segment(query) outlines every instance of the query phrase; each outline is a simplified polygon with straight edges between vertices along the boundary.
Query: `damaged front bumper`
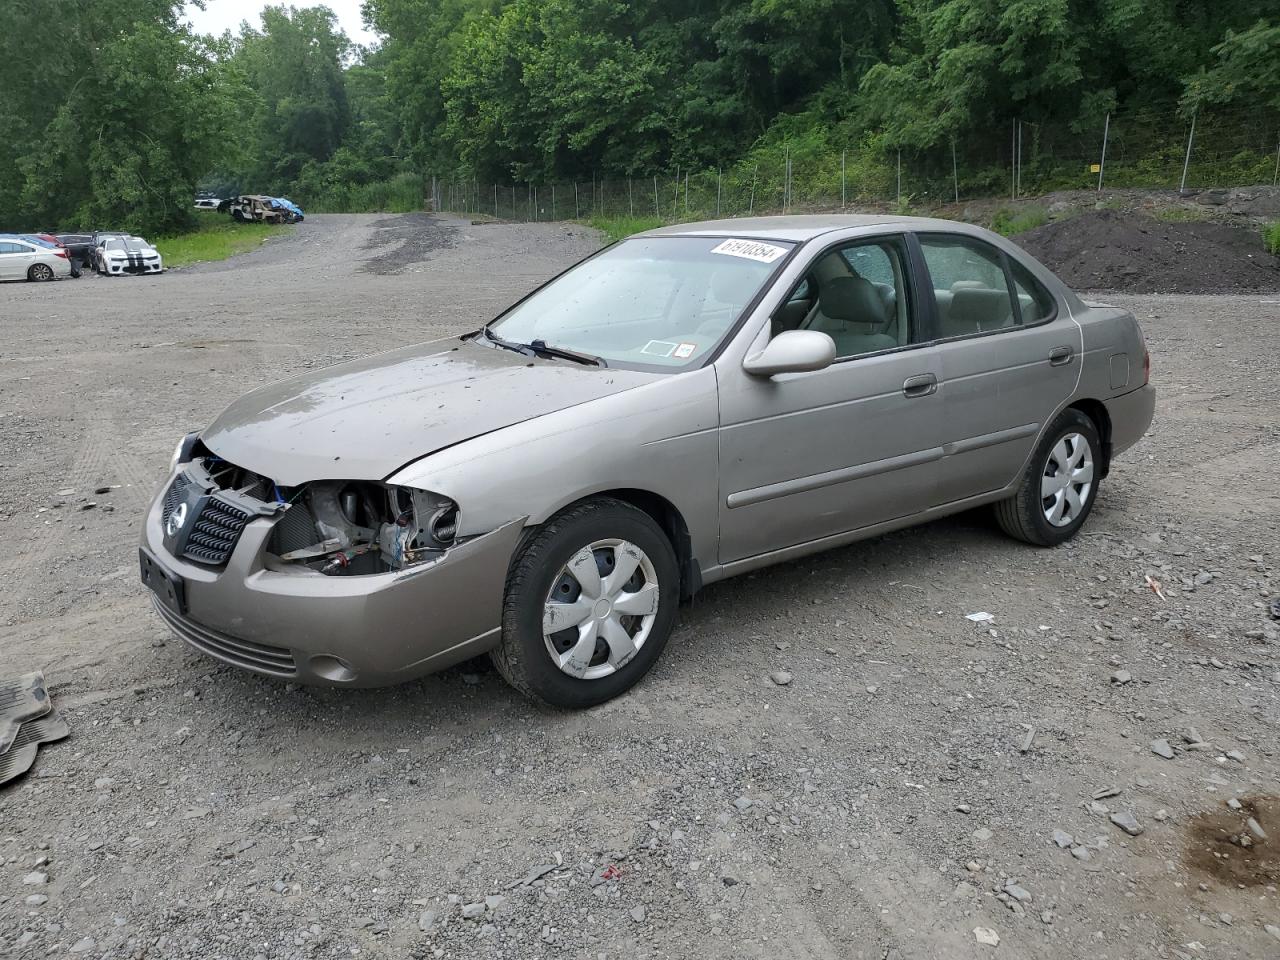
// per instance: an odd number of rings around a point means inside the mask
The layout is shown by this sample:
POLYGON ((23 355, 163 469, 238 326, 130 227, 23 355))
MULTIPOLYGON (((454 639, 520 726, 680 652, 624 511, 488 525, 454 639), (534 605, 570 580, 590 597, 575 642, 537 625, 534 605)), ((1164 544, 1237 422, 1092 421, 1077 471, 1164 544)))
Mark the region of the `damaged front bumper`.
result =
POLYGON ((173 632, 199 650, 225 662, 260 674, 314 684, 369 687, 392 684, 438 670, 490 650, 498 642, 505 577, 524 525, 521 518, 487 533, 456 544, 434 559, 402 570, 358 576, 328 576, 303 567, 284 570, 267 568, 267 544, 277 517, 258 517, 246 523, 224 567, 214 568, 176 557, 165 548, 162 494, 155 499, 147 514, 141 545, 143 577, 152 588, 155 608, 173 632))

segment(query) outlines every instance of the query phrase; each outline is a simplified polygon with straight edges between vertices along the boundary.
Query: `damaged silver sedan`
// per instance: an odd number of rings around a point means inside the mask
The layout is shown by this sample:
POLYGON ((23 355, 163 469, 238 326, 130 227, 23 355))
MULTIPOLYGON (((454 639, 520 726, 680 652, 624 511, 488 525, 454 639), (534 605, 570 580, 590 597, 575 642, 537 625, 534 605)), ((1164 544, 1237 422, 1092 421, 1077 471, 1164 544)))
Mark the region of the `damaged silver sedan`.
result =
POLYGON ((691 224, 640 234, 586 259, 472 334, 414 346, 283 381, 245 396, 176 448, 169 476, 147 514, 140 553, 141 571, 160 615, 174 632, 212 657, 262 674, 312 683, 365 686, 395 683, 487 652, 514 687, 549 704, 577 708, 608 700, 632 686, 654 665, 672 631, 679 602, 712 581, 977 506, 991 505, 1002 529, 1020 540, 1048 547, 1072 537, 1086 520, 1111 461, 1143 436, 1154 411, 1148 358, 1137 322, 1122 309, 1084 302, 1014 245, 979 228, 945 221, 886 217, 792 217, 691 224))

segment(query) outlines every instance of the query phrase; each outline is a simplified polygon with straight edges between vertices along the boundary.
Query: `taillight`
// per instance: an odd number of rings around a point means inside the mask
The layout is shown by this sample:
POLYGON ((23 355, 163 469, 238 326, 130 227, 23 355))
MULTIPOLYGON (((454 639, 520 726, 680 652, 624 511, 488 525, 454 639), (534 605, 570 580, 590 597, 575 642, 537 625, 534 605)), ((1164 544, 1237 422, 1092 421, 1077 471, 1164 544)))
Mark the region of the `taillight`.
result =
POLYGON ((69 253, 64 249, 58 249, 54 251, 55 255, 64 259, 69 259, 69 253))
POLYGON ((1151 360, 1149 350, 1144 350, 1143 374, 1144 376, 1144 386, 1149 384, 1150 378, 1151 360))

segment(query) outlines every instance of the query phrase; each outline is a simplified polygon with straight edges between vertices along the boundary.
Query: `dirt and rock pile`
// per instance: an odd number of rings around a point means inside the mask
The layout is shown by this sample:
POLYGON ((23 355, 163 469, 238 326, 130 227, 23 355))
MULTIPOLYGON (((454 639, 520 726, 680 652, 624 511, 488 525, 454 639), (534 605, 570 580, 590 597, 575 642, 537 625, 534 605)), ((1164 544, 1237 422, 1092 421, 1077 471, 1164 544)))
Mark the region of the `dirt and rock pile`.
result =
POLYGON ((1141 293, 1236 293, 1260 291, 1280 291, 1280 259, 1264 250, 1257 230, 1211 222, 1164 222, 1136 214, 1105 210, 1084 213, 1041 226, 1016 236, 1014 240, 1058 275, 1068 285, 1079 290, 1108 290, 1141 293))

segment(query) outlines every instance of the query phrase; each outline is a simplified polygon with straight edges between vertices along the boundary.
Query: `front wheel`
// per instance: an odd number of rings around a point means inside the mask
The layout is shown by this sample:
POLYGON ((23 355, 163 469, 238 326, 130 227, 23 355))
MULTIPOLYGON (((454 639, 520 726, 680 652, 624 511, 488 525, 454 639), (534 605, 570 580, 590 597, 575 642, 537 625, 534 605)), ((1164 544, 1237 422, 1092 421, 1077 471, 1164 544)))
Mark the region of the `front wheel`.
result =
POLYGON ((601 496, 573 506, 550 520, 524 543, 513 562, 506 585, 501 642, 491 655, 496 668, 513 687, 538 700, 560 708, 583 708, 613 699, 641 680, 661 654, 673 628, 679 596, 679 576, 675 553, 664 531, 646 513, 621 501, 601 496))
POLYGON ((1077 409, 1067 409, 1059 416, 1041 439, 1024 473, 1022 482, 1014 497, 995 504, 995 516, 1003 531, 1013 537, 1035 545, 1052 546, 1066 541, 1076 534, 1089 514, 1096 498, 1101 468, 1101 446, 1096 425, 1087 415, 1077 409))

